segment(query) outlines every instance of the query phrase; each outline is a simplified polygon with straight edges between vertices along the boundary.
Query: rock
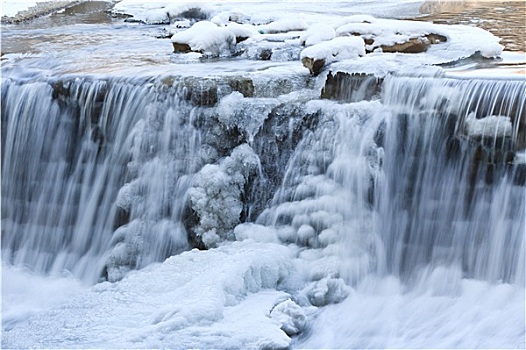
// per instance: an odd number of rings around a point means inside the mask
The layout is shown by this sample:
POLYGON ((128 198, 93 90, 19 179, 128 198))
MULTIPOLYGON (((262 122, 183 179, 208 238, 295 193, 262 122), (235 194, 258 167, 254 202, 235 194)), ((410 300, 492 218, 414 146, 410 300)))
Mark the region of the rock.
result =
POLYGON ((309 69, 310 74, 314 76, 318 76, 325 64, 325 59, 314 59, 309 57, 305 57, 301 59, 303 66, 309 69))
POLYGON ((260 59, 263 60, 270 60, 272 56, 272 50, 270 49, 263 49, 259 55, 260 59))
POLYGON ((174 51, 172 52, 177 53, 187 53, 192 52, 192 50, 190 46, 188 44, 182 43, 173 42, 174 51))
POLYGON ((403 53, 419 53, 424 52, 429 48, 430 44, 429 40, 422 38, 413 38, 406 42, 400 43, 396 43, 393 45, 381 45, 380 47, 383 52, 392 53, 396 52, 403 53))
POLYGON ((432 33, 425 36, 430 42, 432 44, 436 44, 447 41, 447 39, 445 36, 438 34, 437 34, 432 33))
MULTIPOLYGON (((397 43, 393 45, 383 45, 379 46, 382 50, 384 52, 417 53, 426 52, 430 45, 439 43, 447 41, 447 38, 445 36, 438 34, 428 34, 424 36, 416 38, 412 38, 405 42, 401 43, 397 43)), ((372 45, 374 46, 374 42, 372 45)))
POLYGON ((324 86, 321 92, 321 99, 329 99, 347 102, 358 102, 364 100, 370 100, 379 95, 383 79, 375 77, 374 75, 362 74, 353 74, 342 72, 329 72, 324 86))
POLYGON ((253 83, 252 79, 248 78, 239 77, 228 81, 228 84, 233 91, 237 91, 241 93, 244 97, 253 97, 255 92, 254 84, 253 83))

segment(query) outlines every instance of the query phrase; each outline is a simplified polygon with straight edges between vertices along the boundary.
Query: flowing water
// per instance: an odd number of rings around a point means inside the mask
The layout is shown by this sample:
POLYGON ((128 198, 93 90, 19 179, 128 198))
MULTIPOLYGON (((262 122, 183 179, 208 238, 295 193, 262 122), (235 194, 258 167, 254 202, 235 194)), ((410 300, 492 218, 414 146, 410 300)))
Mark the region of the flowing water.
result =
MULTIPOLYGON (((299 74, 287 63, 234 64, 208 63, 224 74, 203 77, 190 71, 173 74, 160 73, 167 57, 158 54, 159 74, 122 75, 131 47, 113 62, 115 74, 103 75, 96 53, 88 74, 74 74, 78 59, 53 62, 44 67, 40 54, 16 57, 3 67, 1 103, 2 145, 2 261, 10 269, 23 267, 42 276, 71 275, 87 284, 119 280, 131 272, 193 248, 213 248, 217 239, 234 240, 248 222, 276 231, 280 244, 297 247, 306 267, 304 284, 324 278, 339 279, 356 291, 345 300, 310 313, 312 324, 293 344, 303 347, 396 347, 521 346, 516 339, 524 339, 524 286, 525 282, 526 180, 526 100, 524 79, 458 79, 441 76, 390 76, 376 82, 378 90, 368 95, 365 88, 350 89, 342 101, 320 100, 317 82, 299 74), (475 303, 487 304, 490 299, 506 310, 493 321, 479 326, 487 330, 500 323, 503 327, 479 339, 468 330, 474 320, 484 316, 475 303), (446 322, 467 331, 443 342, 448 328, 433 329, 446 322), (398 334, 392 324, 419 331, 398 334), (453 318, 431 320, 444 309, 453 318), (22 69, 16 65, 17 59, 28 63, 22 69), (333 323, 344 313, 346 322, 333 323)), ((9 330, 29 316, 4 318, 3 328, 9 330)), ((114 39, 103 37, 101 47, 111 46, 114 39)), ((28 28, 6 34, 15 37, 28 28)), ((3 42, 3 51, 16 50, 3 42)), ((133 34, 133 27, 118 29, 133 34)), ((83 27, 74 27, 73 33, 81 33, 83 27)))

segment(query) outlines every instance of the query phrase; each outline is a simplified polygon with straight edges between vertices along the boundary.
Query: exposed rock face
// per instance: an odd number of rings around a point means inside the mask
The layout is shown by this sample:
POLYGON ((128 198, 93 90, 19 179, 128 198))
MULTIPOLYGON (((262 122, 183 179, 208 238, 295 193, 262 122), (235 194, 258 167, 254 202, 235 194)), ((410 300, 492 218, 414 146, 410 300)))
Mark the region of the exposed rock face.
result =
POLYGON ((183 43, 179 43, 173 42, 174 51, 172 52, 177 53, 187 53, 192 52, 192 51, 191 47, 187 44, 183 43))
POLYGON ((404 53, 416 53, 425 52, 428 48, 430 44, 428 40, 424 40, 423 38, 412 38, 405 42, 401 43, 396 43, 390 46, 382 45, 380 47, 383 52, 387 52, 391 53, 395 52, 404 53))
POLYGON ((371 100, 381 92, 381 86, 383 79, 375 77, 374 75, 362 74, 353 74, 342 72, 329 72, 324 86, 321 92, 321 99, 329 99, 347 102, 358 102, 364 100, 371 100))
POLYGON ((321 71, 325 64, 325 59, 316 59, 308 57, 304 57, 303 59, 302 57, 302 62, 303 66, 309 69, 310 74, 314 76, 317 76, 321 71))

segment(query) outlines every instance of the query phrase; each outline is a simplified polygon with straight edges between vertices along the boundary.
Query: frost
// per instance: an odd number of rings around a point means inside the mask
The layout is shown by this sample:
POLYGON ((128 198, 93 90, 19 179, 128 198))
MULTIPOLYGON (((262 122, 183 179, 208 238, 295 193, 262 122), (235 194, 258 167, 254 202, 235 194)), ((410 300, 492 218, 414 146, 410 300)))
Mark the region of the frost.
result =
POLYGON ((250 177, 256 170, 259 165, 259 159, 246 143, 235 148, 229 156, 225 158, 218 164, 206 164, 196 176, 194 186, 189 191, 189 196, 192 208, 199 218, 199 223, 195 229, 196 238, 202 241, 206 247, 213 247, 218 245, 223 241, 233 239, 233 228, 240 223, 240 217, 243 207, 241 197, 244 192, 244 187, 250 177))

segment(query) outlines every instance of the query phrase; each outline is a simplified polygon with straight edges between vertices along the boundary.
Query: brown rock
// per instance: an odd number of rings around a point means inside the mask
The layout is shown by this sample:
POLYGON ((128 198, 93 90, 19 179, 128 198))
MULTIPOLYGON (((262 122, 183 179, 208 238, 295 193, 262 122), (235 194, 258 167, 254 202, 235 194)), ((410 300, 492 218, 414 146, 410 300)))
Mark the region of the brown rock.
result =
POLYGON ((431 44, 436 44, 447 41, 447 39, 445 36, 438 34, 431 33, 426 35, 425 38, 427 38, 431 44))
POLYGON ((191 47, 187 44, 183 43, 179 43, 173 42, 174 51, 172 52, 177 53, 187 53, 192 52, 192 51, 191 47))
POLYGON ((304 57, 302 60, 302 65, 303 63, 304 67, 308 68, 311 74, 311 75, 316 76, 320 73, 322 69, 325 64, 325 59, 316 59, 308 57, 304 57))
POLYGON ((428 48, 430 44, 429 40, 426 38, 413 38, 406 42, 400 43, 396 43, 393 45, 388 46, 386 45, 381 45, 380 47, 383 52, 387 52, 392 53, 396 52, 405 53, 418 53, 425 52, 428 48))

